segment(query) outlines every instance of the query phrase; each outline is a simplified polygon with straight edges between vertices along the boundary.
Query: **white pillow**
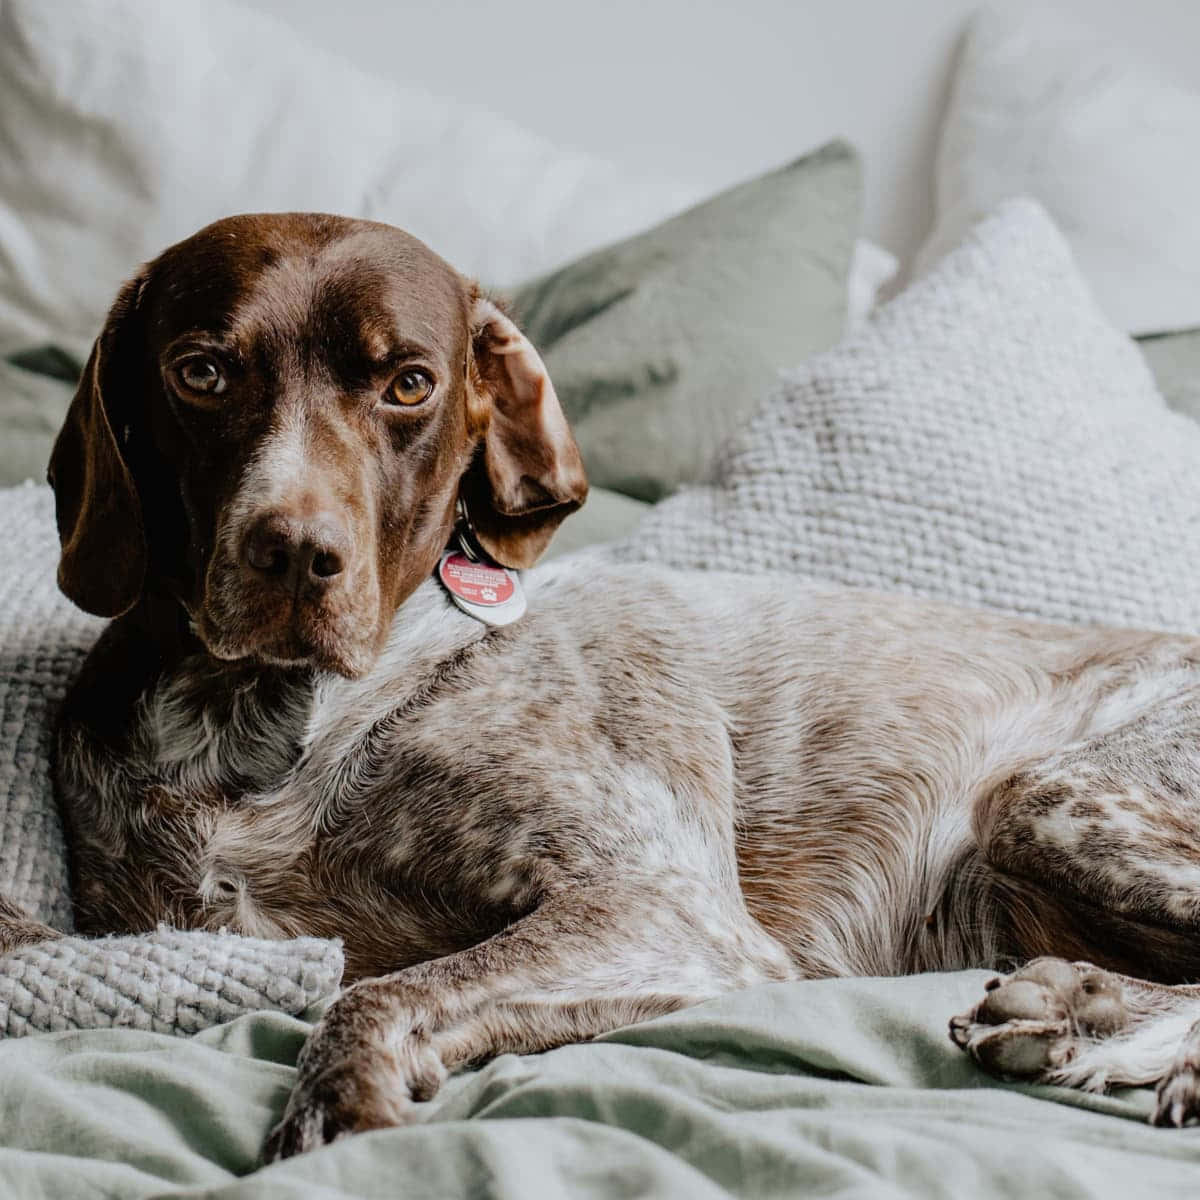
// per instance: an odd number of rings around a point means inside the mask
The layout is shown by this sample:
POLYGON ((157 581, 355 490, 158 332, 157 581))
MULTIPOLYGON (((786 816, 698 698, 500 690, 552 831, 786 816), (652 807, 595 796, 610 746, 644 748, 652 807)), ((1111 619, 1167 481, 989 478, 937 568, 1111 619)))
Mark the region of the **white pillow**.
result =
POLYGON ((1027 200, 1008 201, 927 274, 876 313, 859 334, 782 376, 777 389, 719 455, 709 484, 660 502, 617 554, 680 566, 799 573, 814 579, 921 595, 1046 619, 1200 631, 1200 425, 1167 409, 1136 346, 1106 320, 1081 277, 1064 240, 1041 208, 1027 200))
POLYGON ((255 210, 323 210, 378 219, 407 228, 461 269, 495 286, 508 285, 607 242, 641 229, 695 199, 694 188, 632 177, 593 157, 557 148, 499 116, 375 78, 305 42, 280 22, 221 0, 190 4, 135 0, 0 0, 0 353, 50 341, 83 354, 119 284, 144 260, 220 215, 255 210))
POLYGON ((867 239, 860 238, 855 241, 847 282, 847 332, 854 331, 864 323, 879 303, 883 289, 894 280, 899 270, 899 260, 886 249, 867 239))
POLYGON ((1015 8, 982 12, 969 28, 943 129, 936 172, 937 218, 935 231, 917 259, 921 271, 958 241, 968 227, 1006 197, 1028 194, 1041 202, 1061 227, 1105 312, 1119 327, 1134 335, 1200 327, 1200 96, 1134 59, 1128 52, 1048 12, 1015 8))

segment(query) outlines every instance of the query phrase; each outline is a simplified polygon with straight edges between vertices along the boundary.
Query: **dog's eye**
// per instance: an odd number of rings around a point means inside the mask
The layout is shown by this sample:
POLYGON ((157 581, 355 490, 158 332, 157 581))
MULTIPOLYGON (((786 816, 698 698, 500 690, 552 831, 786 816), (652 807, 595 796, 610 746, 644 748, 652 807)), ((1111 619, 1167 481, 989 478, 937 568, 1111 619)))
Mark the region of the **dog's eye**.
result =
POLYGON ((188 359, 178 367, 178 377, 185 387, 194 392, 211 395, 221 394, 226 388, 225 376, 216 362, 209 357, 198 356, 188 359))
POLYGON ((393 379, 384 396, 384 402, 393 405, 414 406, 428 399, 434 388, 434 381, 428 373, 418 368, 408 368, 393 379))

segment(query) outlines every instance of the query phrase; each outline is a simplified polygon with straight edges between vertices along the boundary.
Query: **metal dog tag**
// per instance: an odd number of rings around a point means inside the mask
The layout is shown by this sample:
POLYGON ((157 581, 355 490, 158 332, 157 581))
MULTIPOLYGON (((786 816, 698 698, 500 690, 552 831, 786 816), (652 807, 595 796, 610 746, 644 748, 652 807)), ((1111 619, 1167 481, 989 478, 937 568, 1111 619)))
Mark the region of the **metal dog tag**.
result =
POLYGON ((526 598, 518 572, 484 560, 473 560, 457 550, 443 554, 438 567, 438 577, 453 601, 460 609, 484 623, 495 626, 503 626, 518 620, 526 611, 526 598))

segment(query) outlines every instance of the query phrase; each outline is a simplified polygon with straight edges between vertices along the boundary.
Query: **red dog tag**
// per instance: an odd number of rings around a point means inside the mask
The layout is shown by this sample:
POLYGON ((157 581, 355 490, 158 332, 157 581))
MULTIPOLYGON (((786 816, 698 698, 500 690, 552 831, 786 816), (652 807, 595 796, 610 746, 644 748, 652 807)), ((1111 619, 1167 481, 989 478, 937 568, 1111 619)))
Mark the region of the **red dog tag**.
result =
POLYGON ((459 552, 448 552, 439 560, 438 577, 458 607, 483 622, 497 626, 506 625, 518 619, 525 612, 526 602, 519 575, 514 571, 486 561, 474 561, 459 552))

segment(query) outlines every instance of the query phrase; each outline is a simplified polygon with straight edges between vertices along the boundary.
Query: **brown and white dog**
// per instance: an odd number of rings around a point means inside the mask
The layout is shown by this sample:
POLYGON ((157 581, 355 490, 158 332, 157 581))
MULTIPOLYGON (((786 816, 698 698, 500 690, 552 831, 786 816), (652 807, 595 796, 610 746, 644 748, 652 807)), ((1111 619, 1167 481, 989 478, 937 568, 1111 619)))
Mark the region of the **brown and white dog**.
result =
MULTIPOLYGON (((175 925, 343 937, 352 981, 305 1045, 296 1088, 266 1155, 291 1155, 354 1131, 413 1120, 449 1071, 503 1052, 535 1052, 761 981, 1025 963, 951 1026, 954 1039, 991 1071, 1089 1087, 1160 1081, 1159 1122, 1180 1124, 1200 1117, 1200 989, 1177 985, 1200 974, 1200 641, 1189 637, 1051 626, 853 590, 567 561, 528 573, 528 615, 500 629, 455 608, 432 575, 463 504, 480 543, 500 564, 528 568, 587 491, 578 453, 538 354, 502 311, 416 240, 383 225, 316 215, 255 215, 221 221, 167 251, 122 290, 94 350, 52 458, 65 593, 87 611, 111 617, 62 713, 56 774, 72 846, 79 927, 96 933, 175 925)), ((9 943, 48 933, 8 909, 0 933, 9 943)))

